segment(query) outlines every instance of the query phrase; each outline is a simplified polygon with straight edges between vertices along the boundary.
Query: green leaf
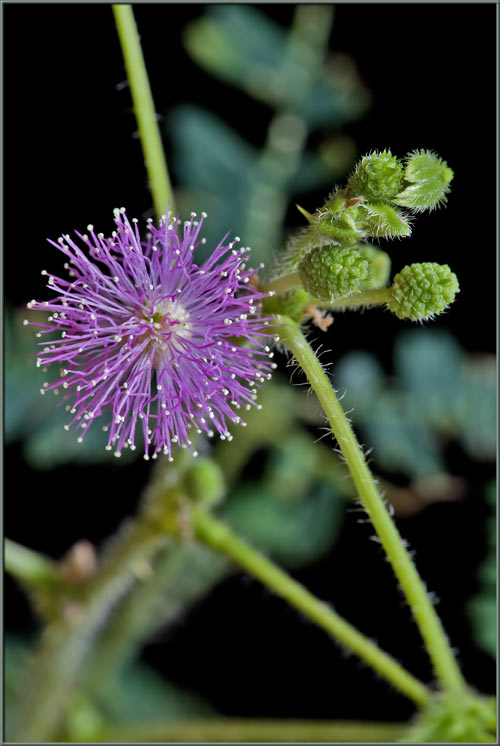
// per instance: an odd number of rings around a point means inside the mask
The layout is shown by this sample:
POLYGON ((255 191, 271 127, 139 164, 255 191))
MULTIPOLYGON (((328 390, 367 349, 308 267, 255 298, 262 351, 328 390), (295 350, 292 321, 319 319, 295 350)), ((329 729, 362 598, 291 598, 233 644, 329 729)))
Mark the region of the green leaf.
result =
MULTIPOLYGON (((78 431, 74 429, 67 431, 63 427, 68 421, 68 414, 62 407, 56 408, 58 402, 54 400, 53 405, 54 409, 43 424, 34 431, 25 441, 25 455, 27 460, 34 468, 43 469, 50 469, 68 462, 75 462, 84 464, 116 462, 113 452, 106 450, 107 434, 102 431, 99 421, 96 421, 86 434, 82 444, 77 441, 78 431)), ((133 452, 128 449, 123 449, 120 463, 129 463, 138 457, 139 450, 133 452)))
POLYGON ((184 36, 184 42, 187 50, 197 63, 215 76, 234 85, 243 87, 248 93, 256 98, 267 100, 276 97, 276 86, 279 82, 278 71, 283 59, 285 34, 281 29, 270 21, 260 12, 249 6, 211 6, 205 15, 187 26, 184 36))
POLYGON ((27 666, 30 650, 28 641, 20 637, 7 634, 4 645, 4 679, 5 735, 8 742, 12 736, 17 730, 19 713, 19 705, 27 685, 27 666))
POLYGON ((311 154, 305 153, 290 184, 290 190, 292 194, 301 193, 327 185, 331 187, 331 184, 345 176, 350 167, 355 156, 355 145, 351 139, 343 136, 339 136, 328 140, 319 145, 317 152, 311 154))
POLYGON ((408 395, 414 399, 430 423, 436 428, 459 439, 463 447, 472 457, 485 460, 494 458, 496 447, 496 376, 494 357, 485 356, 467 357, 453 337, 444 330, 417 330, 401 334, 395 347, 395 360, 396 370, 408 395))
POLYGON ((308 564, 323 555, 334 543, 339 531, 345 506, 345 499, 333 493, 331 485, 322 481, 306 496, 301 499, 286 499, 273 492, 267 484, 259 485, 246 485, 237 490, 230 501, 222 507, 222 515, 237 531, 284 566, 294 568, 308 564))
POLYGON ((95 702, 106 719, 117 725, 133 725, 162 723, 195 717, 203 717, 213 713, 212 708, 198 696, 185 691, 165 680, 144 664, 137 663, 129 666, 101 692, 95 702))
POLYGON ((47 396, 41 397, 40 390, 46 377, 41 369, 36 367, 37 341, 33 327, 23 325, 23 315, 6 307, 5 312, 5 409, 4 417, 5 429, 5 438, 7 443, 23 437, 37 427, 47 418, 52 411, 52 403, 47 396))
POLYGON ((341 387, 344 391, 347 398, 344 402, 348 410, 355 405, 362 417, 373 399, 381 389, 385 382, 385 375, 382 368, 373 355, 360 351, 355 351, 343 356, 336 365, 334 372, 333 381, 335 388, 341 387))
POLYGON ((305 89, 297 85, 297 64, 303 71, 310 63, 310 56, 302 44, 294 44, 292 53, 291 36, 253 7, 241 5, 212 5, 207 14, 187 27, 184 39, 187 50, 198 63, 213 75, 233 85, 241 88, 249 95, 278 109, 291 108, 296 111, 312 126, 341 123, 362 113, 368 104, 368 94, 361 84, 353 64, 346 56, 334 56, 325 68, 321 62, 313 62, 312 83, 305 89))
POLYGON ((193 106, 184 106, 175 108, 168 119, 169 133, 173 143, 173 167, 179 181, 189 193, 184 195, 182 189, 176 198, 180 209, 184 204, 187 211, 207 212, 208 218, 203 225, 203 235, 207 240, 205 246, 197 250, 197 262, 202 261, 211 254, 223 237, 226 231, 231 230, 233 236, 241 233, 245 222, 244 216, 247 207, 249 190, 257 159, 256 151, 213 114, 193 106))
POLYGON ((497 579, 497 558, 496 554, 497 538, 497 524, 496 515, 497 509, 496 480, 492 480, 486 491, 486 499, 492 509, 487 523, 488 545, 487 554, 479 570, 480 590, 470 601, 468 607, 469 616, 472 624, 473 634, 478 645, 493 657, 496 657, 497 645, 497 599, 496 595, 497 579))
POLYGON ((395 392, 386 391, 378 395, 361 421, 364 439, 373 446, 377 465, 388 471, 409 475, 410 481, 416 481, 430 475, 446 472, 446 468, 440 452, 439 442, 434 432, 426 421, 417 405, 395 392))

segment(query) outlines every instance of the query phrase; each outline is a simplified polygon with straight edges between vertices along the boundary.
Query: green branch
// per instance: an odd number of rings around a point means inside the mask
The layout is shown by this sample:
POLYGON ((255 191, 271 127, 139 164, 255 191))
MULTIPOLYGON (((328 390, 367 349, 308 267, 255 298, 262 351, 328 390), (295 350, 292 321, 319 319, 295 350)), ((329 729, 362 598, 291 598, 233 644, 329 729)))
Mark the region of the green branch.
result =
POLYGON ((429 690, 417 679, 400 666, 401 665, 347 622, 327 605, 319 600, 306 589, 268 559, 232 532, 230 528, 204 510, 193 510, 192 520, 193 528, 197 539, 206 545, 229 558, 323 629, 331 636, 357 655, 400 691, 420 706, 428 704, 431 697, 429 690))
POLYGON ((360 448, 332 387, 320 364, 297 324, 285 316, 276 316, 276 323, 281 325, 279 333, 281 342, 288 347, 303 370, 318 397, 342 452, 358 492, 359 498, 373 524, 409 604, 431 658, 436 674, 444 689, 451 690, 464 690, 466 685, 452 651, 446 635, 421 579, 398 531, 378 491, 360 448))
POLYGON ((155 213, 158 220, 165 214, 168 203, 172 214, 175 212, 173 194, 152 95, 137 28, 134 18, 132 5, 113 5, 113 11, 124 58, 129 83, 149 180, 149 184, 154 203, 155 213))

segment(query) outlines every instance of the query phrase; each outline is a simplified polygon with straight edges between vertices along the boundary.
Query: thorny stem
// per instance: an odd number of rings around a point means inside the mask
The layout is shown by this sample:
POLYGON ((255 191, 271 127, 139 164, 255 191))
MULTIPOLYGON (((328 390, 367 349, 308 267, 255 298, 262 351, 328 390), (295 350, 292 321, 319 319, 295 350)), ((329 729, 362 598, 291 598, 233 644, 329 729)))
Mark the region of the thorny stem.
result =
POLYGON ((122 49, 136 117, 153 199, 156 216, 158 220, 164 215, 168 204, 171 214, 175 213, 173 194, 156 115, 155 108, 132 6, 128 5, 112 5, 113 11, 122 49))
POLYGON ((424 585, 376 486, 359 445, 331 385, 320 364, 297 324, 286 316, 275 316, 275 322, 281 325, 279 332, 281 342, 289 349, 304 372, 318 397, 329 422, 334 436, 338 442, 358 492, 359 499, 373 524, 408 602, 421 633, 438 678, 443 688, 450 691, 463 691, 467 686, 456 661, 440 620, 430 600, 424 585))
POLYGON ((329 606, 318 599, 275 564, 236 535, 230 528, 215 517, 202 509, 193 510, 192 521, 193 529, 197 539, 218 552, 228 557, 323 629, 332 637, 359 656, 362 660, 373 668, 396 688, 420 706, 428 704, 432 695, 425 685, 408 672, 394 659, 342 618, 329 606))

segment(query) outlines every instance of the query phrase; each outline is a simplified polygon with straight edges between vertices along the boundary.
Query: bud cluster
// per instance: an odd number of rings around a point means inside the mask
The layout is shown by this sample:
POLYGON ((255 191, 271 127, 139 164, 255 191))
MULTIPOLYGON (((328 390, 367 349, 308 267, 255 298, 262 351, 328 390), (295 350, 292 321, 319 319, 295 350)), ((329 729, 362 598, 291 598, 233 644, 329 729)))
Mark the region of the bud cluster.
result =
MULTIPOLYGON (((402 238, 411 235, 412 213, 430 210, 445 202, 454 171, 432 151, 416 150, 400 160, 388 150, 370 153, 362 158, 352 172, 345 188, 336 190, 321 207, 312 214, 299 207, 309 224, 294 237, 274 268, 273 277, 294 276, 300 279, 303 289, 288 291, 286 302, 296 319, 307 304, 303 291, 310 293, 315 299, 330 303, 354 294, 380 290, 386 286, 389 279, 391 262, 387 253, 366 242, 371 238, 402 238)), ((425 263, 407 266, 395 277, 393 287, 387 290, 387 307, 399 317, 414 320, 429 318, 443 311, 453 300, 458 288, 458 281, 447 265, 425 263)), ((283 308, 284 294, 280 294, 273 302, 283 308)))

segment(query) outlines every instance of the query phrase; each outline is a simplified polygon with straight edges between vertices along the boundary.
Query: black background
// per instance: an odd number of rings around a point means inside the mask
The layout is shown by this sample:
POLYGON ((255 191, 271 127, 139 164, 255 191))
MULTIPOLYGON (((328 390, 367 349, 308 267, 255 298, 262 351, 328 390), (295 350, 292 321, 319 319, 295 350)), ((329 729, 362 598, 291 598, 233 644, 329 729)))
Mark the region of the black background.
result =
MULTIPOLYGON (((343 128, 355 141, 360 153, 389 146, 399 156, 418 146, 435 149, 456 172, 448 208, 419 218, 411 240, 393 245, 394 270, 409 262, 430 260, 450 264, 461 280, 461 294, 450 312, 434 323, 452 331, 469 352, 494 352, 496 318, 495 183, 495 53, 496 6, 489 4, 338 4, 330 49, 352 55, 374 100, 366 117, 343 128)), ((151 207, 129 96, 111 11, 108 5, 48 4, 4 5, 5 130, 4 275, 6 301, 19 307, 42 292, 40 269, 57 270, 60 258, 44 241, 93 222, 99 230, 108 231, 113 207, 126 204, 130 215, 147 216, 151 207)), ((172 680, 205 696, 223 714, 238 716, 401 719, 412 713, 412 706, 351 657, 345 657, 330 640, 257 584, 239 575, 222 585, 173 629, 152 641, 143 654, 172 680)), ((26 468, 19 443, 7 448, 5 479, 6 535, 57 558, 80 537, 100 543, 137 504, 137 496, 149 473, 148 464, 87 468, 69 465, 44 474, 26 468)), ((473 646, 463 604, 476 587, 475 572, 485 550, 480 483, 492 470, 473 463, 458 449, 447 454, 451 473, 466 475, 471 487, 463 503, 434 505, 413 518, 398 521, 429 587, 441 597, 440 612, 470 682, 486 692, 494 689, 494 663, 473 646)), ((295 575, 424 680, 433 678, 421 643, 377 544, 367 540, 372 531, 356 523, 356 513, 348 515, 341 539, 327 558, 295 575)), ((202 72, 182 50, 181 33, 187 22, 203 13, 204 5, 143 4, 134 6, 159 114, 180 103, 195 103, 213 110, 256 146, 263 142, 271 111, 202 72)), ((393 341, 401 326, 394 318, 377 313, 347 317, 332 344, 336 358, 355 346, 376 353, 389 371, 393 341)), ((21 594, 6 583, 6 631, 28 632, 34 625, 21 594)), ((260 9, 285 27, 292 19, 293 5, 264 5, 260 9)), ((324 193, 307 197, 313 209, 324 193)))

